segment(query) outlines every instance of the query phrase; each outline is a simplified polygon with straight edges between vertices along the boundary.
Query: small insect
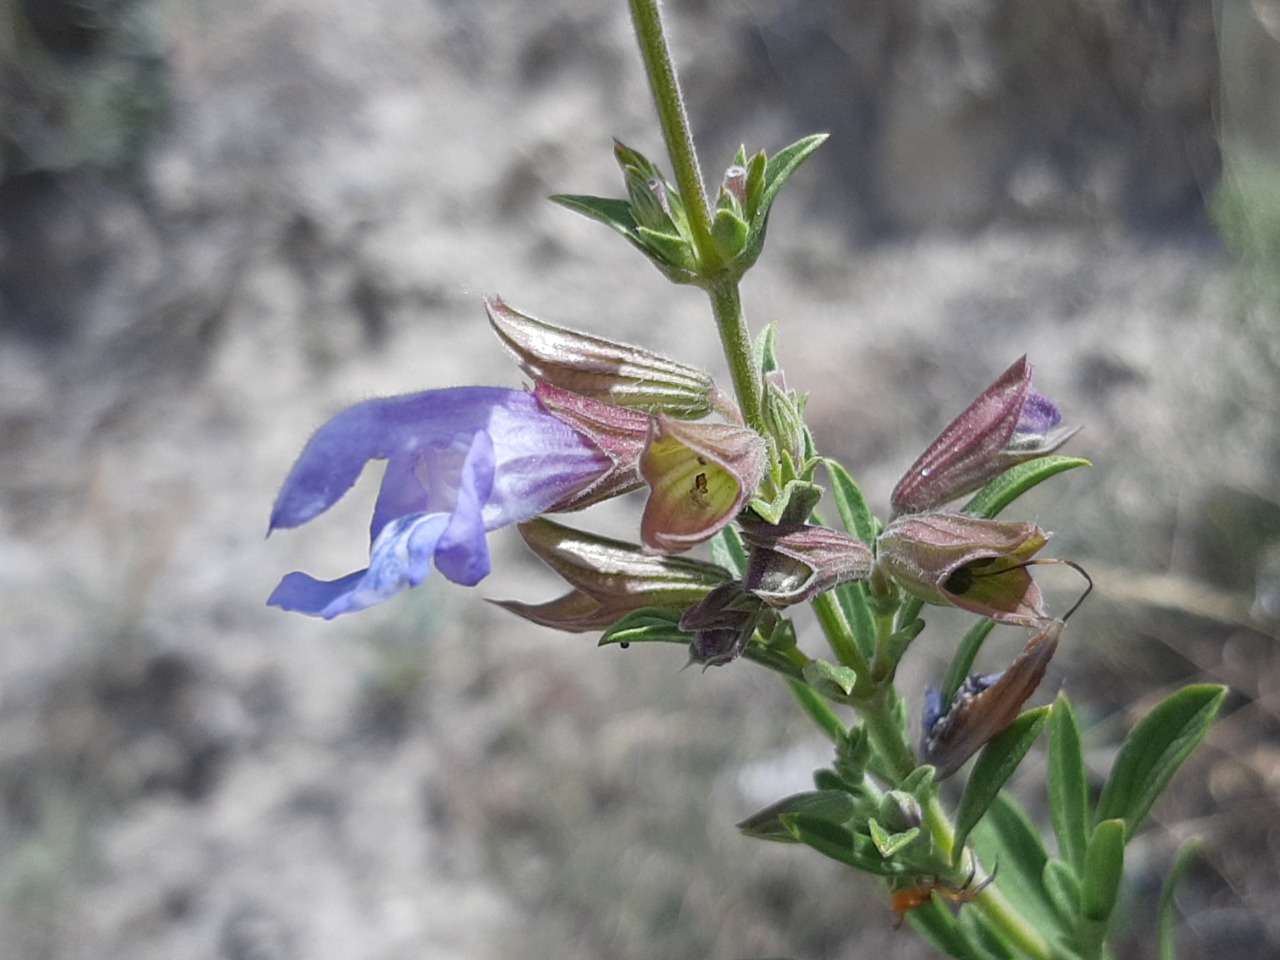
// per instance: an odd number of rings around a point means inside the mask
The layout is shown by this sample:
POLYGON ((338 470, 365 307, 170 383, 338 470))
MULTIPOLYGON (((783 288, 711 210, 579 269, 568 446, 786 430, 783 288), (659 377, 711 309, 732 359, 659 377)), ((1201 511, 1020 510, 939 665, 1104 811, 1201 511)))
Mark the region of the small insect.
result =
POLYGON ((930 903, 935 892, 952 903, 963 904, 976 899, 995 879, 995 869, 975 887, 973 883, 976 872, 975 863, 963 884, 957 887, 946 882, 935 876, 921 876, 916 878, 911 885, 893 890, 891 894, 890 904, 896 915, 894 930, 901 927, 910 911, 930 903))
POLYGON ((693 503, 700 507, 705 506, 707 502, 707 496, 709 488, 708 478, 706 472, 699 472, 694 478, 694 488, 691 492, 691 496, 693 503))

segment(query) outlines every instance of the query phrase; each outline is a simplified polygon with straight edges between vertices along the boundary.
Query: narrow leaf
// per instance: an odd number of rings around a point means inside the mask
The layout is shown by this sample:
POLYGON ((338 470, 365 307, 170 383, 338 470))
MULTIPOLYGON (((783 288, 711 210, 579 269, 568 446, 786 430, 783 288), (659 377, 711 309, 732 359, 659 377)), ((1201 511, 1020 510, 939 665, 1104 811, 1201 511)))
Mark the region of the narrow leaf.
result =
POLYGON ((1060 693, 1052 708, 1049 735, 1049 796, 1051 817, 1061 857, 1078 873, 1083 869, 1090 821, 1087 777, 1079 728, 1069 698, 1060 693))
POLYGON ((841 464, 834 460, 828 458, 822 460, 832 484, 833 494, 845 532, 862 540, 870 546, 874 544, 879 531, 879 526, 866 501, 860 488, 841 464))
POLYGON ((1035 486, 1055 475, 1074 468, 1091 465, 1089 460, 1064 456, 1047 456, 1021 463, 1009 469, 983 487, 963 508, 964 513, 985 518, 993 518, 1009 504, 1035 486))
POLYGON ((784 148, 768 159, 764 174, 764 187, 756 213, 760 216, 766 216, 775 197, 786 181, 799 167, 827 138, 828 134, 818 134, 807 137, 784 148))
POLYGON ((868 873, 879 875, 889 875, 897 869, 882 859, 869 837, 858 837, 846 827, 805 814, 784 814, 779 818, 796 840, 832 859, 868 873))
POLYGON ((1044 890, 1042 880, 1045 866, 1049 858, 1037 831, 1019 805, 1006 794, 1002 792, 990 806, 986 815, 973 830, 972 837, 983 863, 989 866, 998 865, 997 887, 1018 910, 1048 940, 1053 939, 1052 932, 1057 931, 1063 938, 1067 934, 1044 890))
POLYGON ((631 212, 628 200, 580 195, 560 195, 550 196, 551 201, 572 211, 609 226, 628 238, 634 240, 633 233, 638 226, 631 212))
POLYGON ((984 618, 975 623, 965 635, 958 646, 956 654, 951 663, 942 688, 942 702, 949 705, 957 692, 971 671, 973 663, 985 640, 995 626, 995 621, 984 618))
POLYGON ((1015 947, 988 921, 986 915, 979 910, 968 909, 961 910, 957 918, 957 925, 967 936, 971 943, 979 944, 985 955, 996 960, 1019 960, 1019 954, 1015 947))
POLYGON ((1043 877, 1043 885, 1048 896, 1064 926, 1070 928, 1076 926, 1081 914, 1081 887, 1079 878, 1071 866, 1059 859, 1051 859, 1046 865, 1043 877))
POLYGON ((822 695, 838 703, 845 703, 857 680, 857 675, 852 669, 820 659, 814 659, 805 664, 802 669, 802 676, 807 684, 822 695))
POLYGON ((1158 942, 1159 960, 1177 960, 1174 935, 1175 921, 1175 894, 1177 888, 1200 849, 1198 840, 1192 839, 1183 843, 1178 850, 1163 886, 1160 899, 1158 921, 1158 942))
POLYGON ((1012 774, 1038 736, 1048 719, 1049 707, 1041 707, 1026 712, 1015 719, 1006 729, 983 748, 970 775, 956 814, 955 859, 959 861, 969 834, 994 802, 1004 784, 1012 774))
POLYGON ((1122 746, 1101 796, 1096 814, 1096 822, 1122 818, 1126 825, 1125 839, 1132 837, 1155 801, 1184 761, 1204 737, 1227 692, 1224 686, 1204 684, 1189 686, 1174 693, 1159 704, 1132 730, 1122 746))
POLYGON ((747 554, 740 535, 735 527, 726 525, 710 542, 712 559, 715 564, 729 571, 735 579, 741 579, 745 573, 747 565, 747 554))
POLYGON ((681 613, 655 608, 643 608, 629 613, 605 631, 599 641, 599 645, 657 642, 687 644, 691 641, 689 636, 678 629, 681 613))
POLYGON ((753 838, 788 843, 798 842, 793 833, 783 825, 782 816, 790 814, 802 814, 842 826, 847 825, 857 811, 854 799, 848 792, 841 790, 821 790, 789 796, 744 819, 736 825, 742 833, 753 838))
POLYGON ((1101 923, 1109 918, 1115 906, 1123 873, 1126 824, 1122 819, 1108 819, 1099 823, 1091 836, 1087 847, 1083 873, 1081 895, 1082 913, 1085 919, 1101 923))

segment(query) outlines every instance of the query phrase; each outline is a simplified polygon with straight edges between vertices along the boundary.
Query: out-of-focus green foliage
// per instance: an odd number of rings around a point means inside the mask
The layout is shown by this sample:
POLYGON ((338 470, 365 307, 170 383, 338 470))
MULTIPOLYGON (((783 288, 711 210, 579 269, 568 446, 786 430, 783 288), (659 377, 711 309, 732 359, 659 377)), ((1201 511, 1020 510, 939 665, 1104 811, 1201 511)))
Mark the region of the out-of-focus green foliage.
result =
POLYGON ((154 0, 0 0, 0 179, 21 172, 83 168, 126 172, 136 167, 167 113, 168 97, 158 7, 154 0))

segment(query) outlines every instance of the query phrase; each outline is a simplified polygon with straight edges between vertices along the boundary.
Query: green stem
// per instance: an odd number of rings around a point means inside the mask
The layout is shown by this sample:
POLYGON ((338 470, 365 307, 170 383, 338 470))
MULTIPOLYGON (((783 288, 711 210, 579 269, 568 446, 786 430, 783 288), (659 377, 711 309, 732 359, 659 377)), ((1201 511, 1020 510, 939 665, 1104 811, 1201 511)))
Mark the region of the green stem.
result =
POLYGON ((706 193, 675 68, 670 53, 658 0, 629 0, 632 19, 677 186, 683 200, 701 277, 708 292, 737 398, 745 423, 763 435, 766 431, 763 416, 763 387, 753 361, 750 336, 745 320, 736 280, 718 278, 724 264, 712 236, 712 221, 706 193))
POLYGON ((763 435, 767 434, 763 417, 762 383, 753 357, 751 341, 742 307, 739 289, 736 280, 713 281, 708 290, 726 361, 729 367, 735 391, 746 424, 763 435))
POLYGON ((819 595, 813 599, 812 606, 830 646, 838 661, 843 665, 853 670, 856 676, 854 691, 855 696, 865 696, 870 694, 870 668, 832 592, 827 592, 819 595))
POLYGON ((684 201, 693 241, 700 263, 705 265, 715 261, 705 259, 708 254, 715 258, 715 249, 711 234, 712 226, 706 194, 675 69, 667 42, 659 0, 629 0, 632 20, 679 191, 684 201))

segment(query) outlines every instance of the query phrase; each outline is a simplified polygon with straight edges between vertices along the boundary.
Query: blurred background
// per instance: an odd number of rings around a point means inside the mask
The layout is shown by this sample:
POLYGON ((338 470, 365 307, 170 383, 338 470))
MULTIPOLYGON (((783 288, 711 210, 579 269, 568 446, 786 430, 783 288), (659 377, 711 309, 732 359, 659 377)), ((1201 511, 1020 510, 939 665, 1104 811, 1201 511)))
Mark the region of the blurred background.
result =
MULTIPOLYGON (((520 384, 485 325, 479 297, 495 293, 532 315, 644 344, 724 373, 703 295, 670 286, 619 238, 544 201, 551 192, 620 193, 610 137, 663 157, 622 0, 517 0, 0 0, 0 958, 27 960, 400 960, 928 957, 931 952, 893 924, 884 890, 805 851, 744 840, 732 824, 770 801, 803 788, 830 756, 771 677, 745 663, 698 673, 677 649, 610 649, 514 621, 480 598, 549 599, 559 588, 508 532, 494 536, 495 574, 473 592, 437 581, 359 617, 324 624, 263 606, 280 575, 298 567, 329 578, 362 566, 375 476, 312 526, 262 540, 274 491, 311 428, 364 397, 460 383, 520 384)), ((771 152, 810 132, 832 134, 775 206, 767 250, 743 289, 752 325, 775 321, 790 385, 805 391, 820 448, 846 462, 880 511, 898 474, 969 399, 1023 352, 1080 433, 1068 449, 1096 463, 1034 491, 1019 514, 1057 532, 1052 551, 1087 565, 1099 588, 1073 621, 1039 700, 1064 687, 1078 704, 1099 783, 1125 731, 1163 695, 1192 680, 1230 684, 1226 710, 1132 847, 1119 957, 1154 957, 1154 902, 1177 843, 1195 834, 1205 845, 1179 896, 1182 957, 1254 958, 1280 955, 1280 663, 1275 642, 1280 603, 1280 4, 1273 0, 670 0, 670 24, 708 179, 715 182, 740 143, 771 152)), ((939 679, 959 621, 935 616, 899 674, 909 691, 939 679)), ((595 529, 631 537, 640 502, 627 499, 580 518, 595 529)), ((1017 785, 1031 809, 1043 810, 1043 760, 1032 760, 1017 785)), ((997 670, 1023 640, 996 632, 980 666, 997 670)), ((1045 577, 1060 611, 1077 585, 1045 577)))

